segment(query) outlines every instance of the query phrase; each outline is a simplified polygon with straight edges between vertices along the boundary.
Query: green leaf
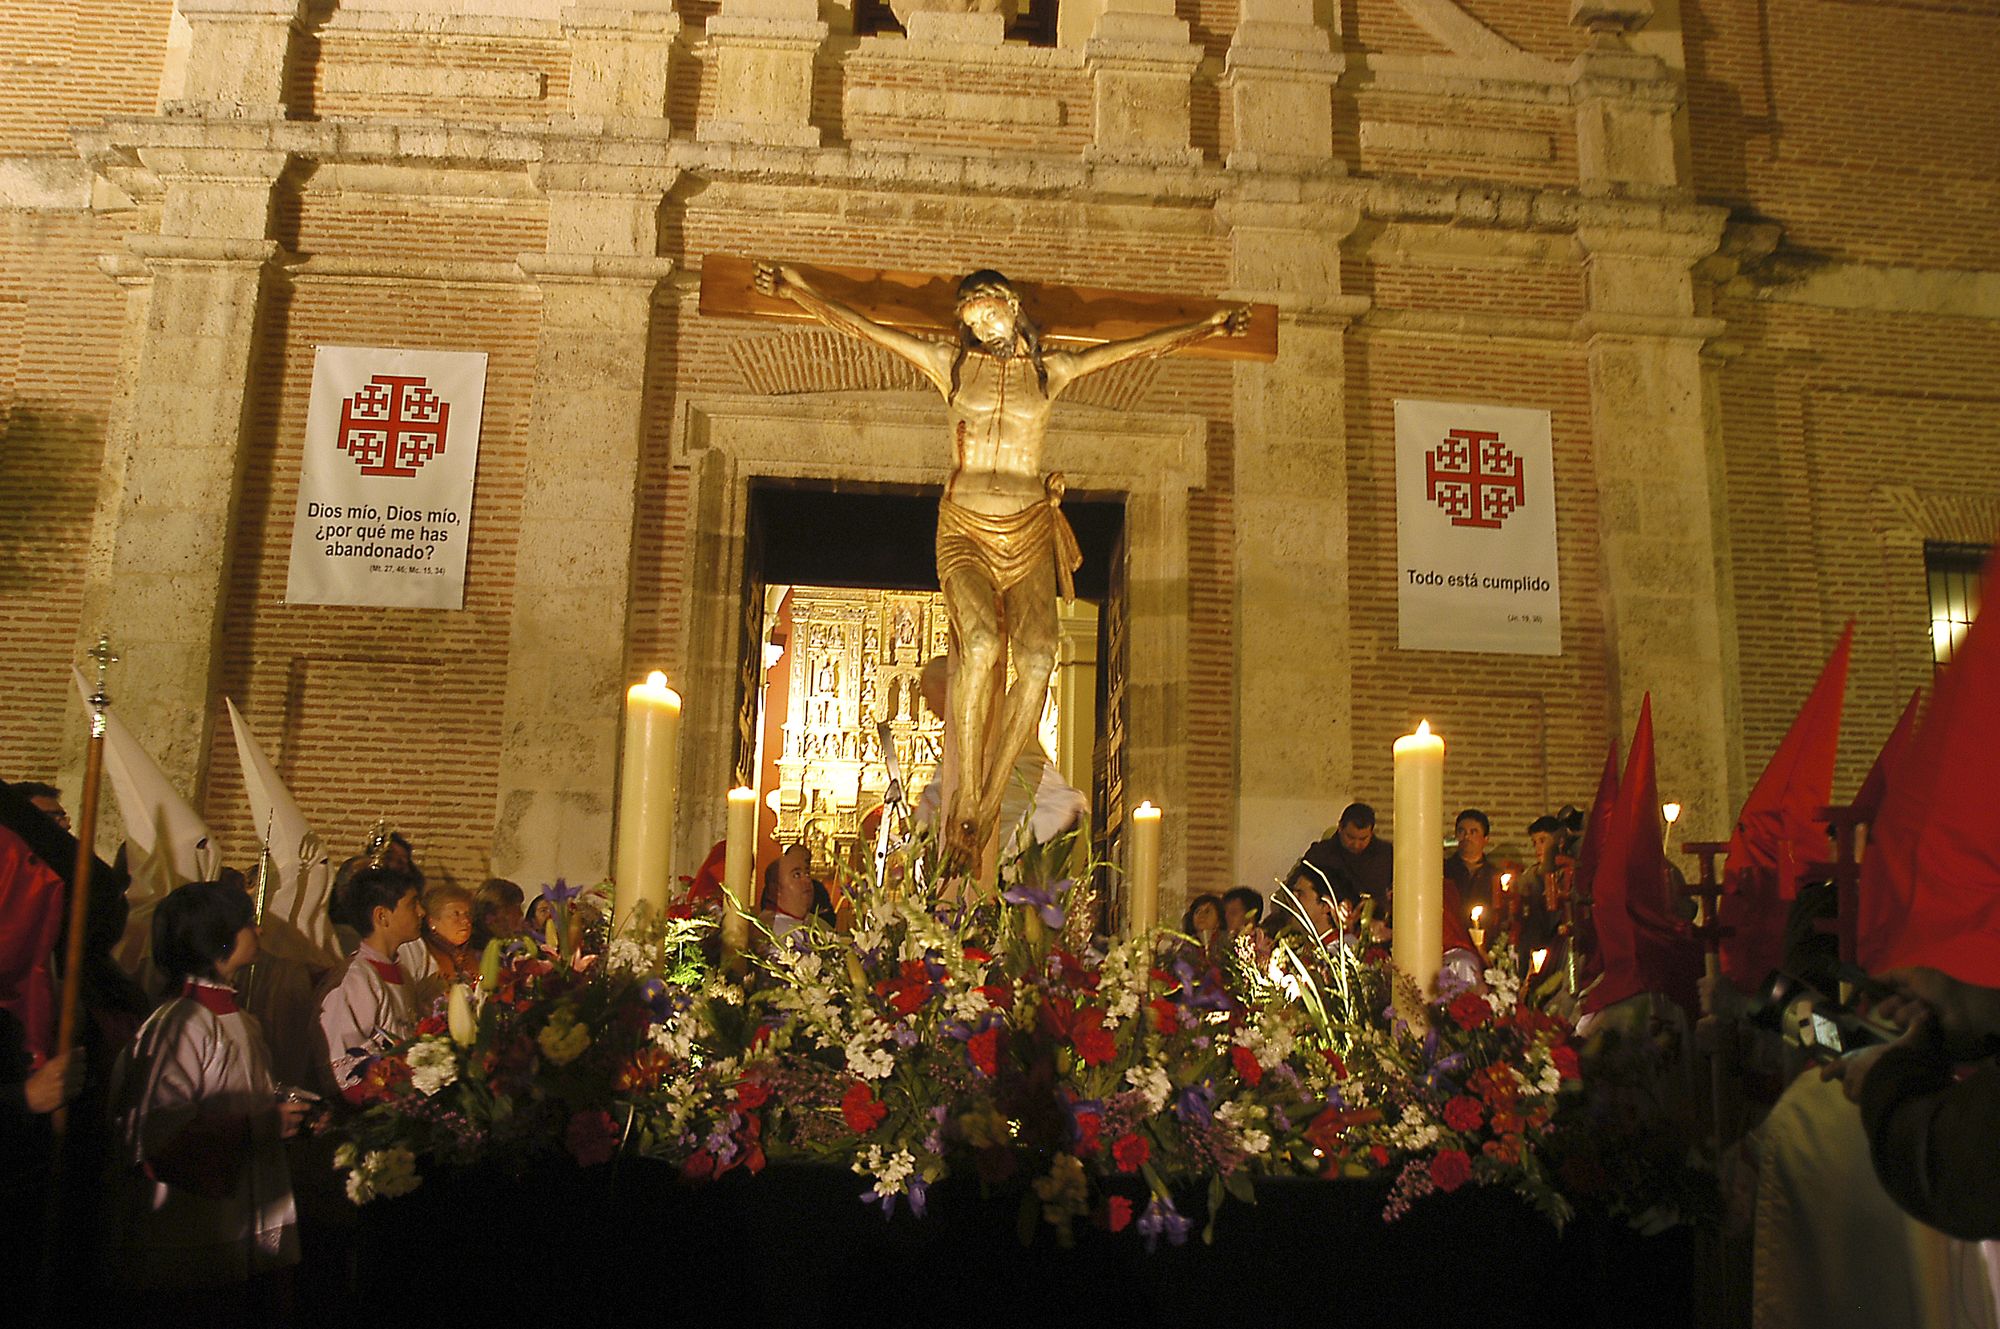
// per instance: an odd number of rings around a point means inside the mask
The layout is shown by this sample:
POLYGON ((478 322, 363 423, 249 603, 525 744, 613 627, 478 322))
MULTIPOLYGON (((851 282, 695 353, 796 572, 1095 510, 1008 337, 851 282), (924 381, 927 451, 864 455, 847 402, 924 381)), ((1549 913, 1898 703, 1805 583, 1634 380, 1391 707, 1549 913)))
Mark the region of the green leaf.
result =
POLYGON ((1040 1223, 1040 1202, 1031 1190, 1023 1194, 1017 1213, 1016 1232, 1020 1244, 1025 1247, 1032 1246, 1040 1223))
POLYGON ((1256 1205, 1256 1195, 1254 1187, 1248 1175, 1241 1172, 1231 1173, 1223 1182, 1230 1196, 1247 1205, 1256 1205))

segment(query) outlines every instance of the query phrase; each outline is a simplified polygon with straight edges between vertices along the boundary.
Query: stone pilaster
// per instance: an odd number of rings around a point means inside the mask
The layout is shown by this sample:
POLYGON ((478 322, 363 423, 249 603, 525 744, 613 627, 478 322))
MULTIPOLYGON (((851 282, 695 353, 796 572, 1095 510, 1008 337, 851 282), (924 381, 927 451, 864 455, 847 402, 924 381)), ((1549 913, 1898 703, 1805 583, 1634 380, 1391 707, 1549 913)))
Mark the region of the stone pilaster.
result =
POLYGON ((293 55, 293 42, 301 29, 306 0, 177 0, 177 8, 190 27, 191 38, 181 98, 171 109, 183 113, 192 111, 229 116, 281 115, 288 72, 293 55))
POLYGON ((1682 214, 1682 225, 1639 228, 1581 226, 1590 309, 1578 326, 1587 349, 1610 680, 1622 733, 1631 734, 1644 693, 1652 692, 1659 742, 1659 782, 1662 797, 1683 803, 1682 834, 1692 840, 1724 836, 1732 817, 1730 699, 1718 572, 1719 449, 1714 446, 1703 378, 1702 344, 1722 329, 1719 321, 1694 316, 1691 269, 1719 243, 1723 214, 1716 209, 1682 214))
POLYGON ((811 123, 813 68, 819 47, 829 30, 819 19, 816 0, 724 0, 722 12, 708 21, 707 35, 716 70, 717 99, 713 115, 696 125, 696 137, 703 142, 732 142, 779 146, 818 147, 821 130, 811 123))
POLYGON ((1587 194, 1668 192, 1680 187, 1682 169, 1677 159, 1675 121, 1683 102, 1681 85, 1662 60, 1633 50, 1627 38, 1652 18, 1652 0, 1572 0, 1572 23, 1592 31, 1591 46, 1574 60, 1570 70, 1571 94, 1576 107, 1580 189, 1587 194))
POLYGON ((1110 0, 1084 48, 1085 64, 1092 74, 1094 93, 1094 137, 1085 157, 1094 162, 1137 165, 1199 166, 1201 151, 1191 146, 1190 92, 1193 73, 1201 58, 1201 48, 1189 42, 1189 25, 1175 16, 1174 0, 1110 0))
POLYGON ((1332 89, 1344 66, 1344 57, 1333 51, 1328 33, 1314 23, 1312 0, 1241 0, 1240 20, 1230 42, 1220 87, 1230 99, 1234 130, 1226 165, 1233 170, 1325 169, 1333 161, 1332 89))
MULTIPOLYGON (((215 677, 244 458, 245 414, 267 273, 279 246, 267 236, 273 190, 288 161, 283 153, 155 146, 138 154, 161 188, 161 233, 129 236, 126 257, 109 264, 124 280, 146 286, 128 330, 125 429, 106 443, 123 475, 108 497, 105 585, 89 599, 101 608, 101 621, 79 624, 81 638, 109 631, 122 657, 114 692, 126 721, 172 782, 198 798, 205 778, 215 677)), ((78 751, 65 754, 65 768, 82 758, 78 751)))
POLYGON ((1230 227, 1235 278, 1232 296, 1280 304, 1279 354, 1275 363, 1240 363, 1235 370, 1234 490, 1236 589, 1235 649, 1237 755, 1236 874, 1238 881, 1265 882, 1333 820, 1353 789, 1344 333, 1359 305, 1339 294, 1339 245, 1359 219, 1353 205, 1331 202, 1313 205, 1238 202, 1221 209, 1230 227))
POLYGON ((561 10, 561 21, 571 52, 569 90, 571 116, 600 124, 648 128, 663 136, 667 133, 667 100, 670 59, 682 22, 671 0, 628 0, 624 3, 574 4, 561 10))
POLYGON ((493 869, 515 880, 600 879, 610 868, 623 688, 629 681, 626 653, 634 530, 654 296, 671 263, 654 255, 656 218, 671 172, 645 162, 616 167, 545 161, 537 178, 550 203, 549 252, 520 256, 520 267, 541 289, 542 305, 502 719, 502 748, 493 869))

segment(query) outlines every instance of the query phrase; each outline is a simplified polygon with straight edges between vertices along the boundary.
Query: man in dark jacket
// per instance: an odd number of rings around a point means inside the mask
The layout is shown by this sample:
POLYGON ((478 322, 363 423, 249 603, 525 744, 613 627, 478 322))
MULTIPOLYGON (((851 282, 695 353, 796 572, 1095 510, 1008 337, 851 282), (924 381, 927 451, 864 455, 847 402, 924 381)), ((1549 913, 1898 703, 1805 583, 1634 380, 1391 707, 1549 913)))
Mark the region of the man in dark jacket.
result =
POLYGON ((1340 903, 1354 908, 1365 898, 1374 900, 1376 917, 1387 918, 1392 885, 1393 851, 1390 842, 1376 835, 1376 814, 1370 805, 1355 802, 1343 810, 1334 835, 1313 844, 1304 854, 1302 862, 1318 871, 1340 903))
POLYGON ((1896 994, 1877 1002, 1871 1013, 1887 1022, 1907 1025, 1905 1034, 1892 1044, 1837 1062, 1824 1073, 1841 1078, 1848 1097, 1860 1105, 1876 1171, 1889 1195, 1911 1216, 1952 1236, 1971 1241, 2000 1239, 2000 1080, 2000 990, 1961 982, 1933 968, 1908 968, 1880 975, 1896 994))

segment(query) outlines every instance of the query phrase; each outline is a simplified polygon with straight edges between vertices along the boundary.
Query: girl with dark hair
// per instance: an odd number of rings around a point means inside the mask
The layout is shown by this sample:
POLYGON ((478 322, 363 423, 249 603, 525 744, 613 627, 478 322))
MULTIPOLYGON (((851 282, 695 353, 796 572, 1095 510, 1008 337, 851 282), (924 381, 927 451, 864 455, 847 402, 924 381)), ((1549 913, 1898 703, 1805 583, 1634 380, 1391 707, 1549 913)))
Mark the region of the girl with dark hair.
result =
POLYGON ((411 1034, 416 1018, 415 990, 395 958, 399 948, 419 937, 422 919, 418 898, 420 886, 417 878, 385 866, 364 869, 337 887, 328 910, 333 922, 353 928, 361 937, 361 947, 322 995, 317 1026, 332 1087, 352 1102, 363 1102, 362 1083, 368 1064, 389 1047, 411 1034))
POLYGON ((154 1011, 114 1067, 109 1102, 117 1140, 114 1267, 133 1288, 203 1290, 201 1306, 217 1309, 208 1292, 275 1275, 299 1259, 294 1204, 282 1141, 296 1133, 310 1110, 309 1095, 279 1090, 271 1077, 267 1047, 257 1020, 239 1009, 231 981, 258 956, 252 901, 241 888, 218 881, 181 886, 159 903, 152 920, 152 958, 179 993, 154 1011))

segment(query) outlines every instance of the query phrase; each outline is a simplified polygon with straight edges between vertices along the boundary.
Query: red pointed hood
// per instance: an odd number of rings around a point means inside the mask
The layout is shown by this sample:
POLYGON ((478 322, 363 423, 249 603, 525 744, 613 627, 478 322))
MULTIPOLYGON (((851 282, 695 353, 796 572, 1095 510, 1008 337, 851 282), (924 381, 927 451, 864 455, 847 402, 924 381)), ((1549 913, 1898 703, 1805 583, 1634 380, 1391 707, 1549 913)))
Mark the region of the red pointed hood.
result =
POLYGON ((1605 977, 1585 1004, 1588 1010, 1599 1010, 1641 992, 1662 992, 1692 1012, 1699 1005, 1695 988, 1701 965, 1698 944, 1671 902, 1657 796, 1653 723, 1647 693, 1619 788, 1611 828, 1596 868, 1593 913, 1605 977))
POLYGON ((1719 920, 1728 933, 1720 943, 1723 971, 1738 987, 1753 988, 1782 963, 1788 902, 1794 898, 1809 864, 1829 857, 1827 834, 1818 813, 1830 803, 1842 708, 1854 629, 1850 620, 1795 720, 1771 757, 1739 815, 1726 862, 1719 920))
POLYGON ((1573 890, 1585 897, 1590 897, 1597 867, 1602 858, 1603 847, 1609 837, 1619 790, 1619 768, 1615 739, 1608 747, 1606 761, 1586 824, 1573 875, 1573 890))
MULTIPOLYGON (((1930 706, 1911 739, 1906 757, 1891 771, 1862 866, 1858 936, 1860 962, 1870 971, 1916 965, 1936 967, 1965 982, 2000 988, 2000 840, 1993 829, 2000 818, 2000 758, 2000 615, 1991 612, 1977 617, 1938 680, 1930 706)), ((1981 599, 1989 606, 2000 600, 2000 555, 1994 556, 1983 573, 1981 599)))
POLYGON ((1913 735, 1920 708, 1922 692, 1918 689, 1913 691, 1909 701, 1858 789, 1852 802, 1853 811, 1860 821, 1872 823, 1879 814, 1887 791, 1888 779, 1906 755, 1913 735))

